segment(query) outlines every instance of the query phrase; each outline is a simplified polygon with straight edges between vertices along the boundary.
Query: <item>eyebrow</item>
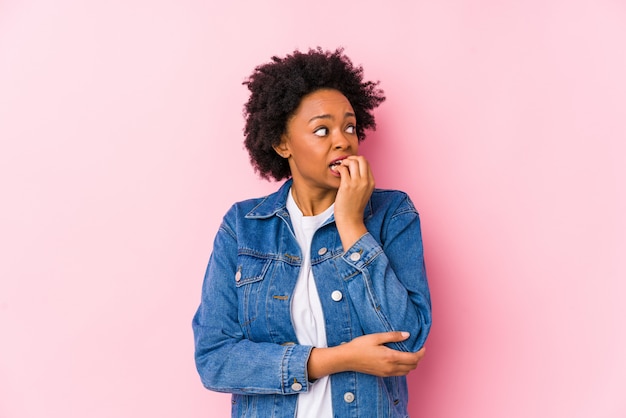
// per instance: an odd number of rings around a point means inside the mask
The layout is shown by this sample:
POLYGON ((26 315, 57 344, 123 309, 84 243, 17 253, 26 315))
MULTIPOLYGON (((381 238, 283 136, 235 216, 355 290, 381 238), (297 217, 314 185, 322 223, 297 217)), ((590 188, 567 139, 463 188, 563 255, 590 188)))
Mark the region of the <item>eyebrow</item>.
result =
MULTIPOLYGON (((323 115, 318 115, 313 117, 308 121, 309 123, 315 120, 320 119, 333 119, 333 116, 329 114, 321 114, 323 115)), ((346 112, 344 115, 344 118, 352 117, 356 117, 354 113, 350 112, 346 112)))

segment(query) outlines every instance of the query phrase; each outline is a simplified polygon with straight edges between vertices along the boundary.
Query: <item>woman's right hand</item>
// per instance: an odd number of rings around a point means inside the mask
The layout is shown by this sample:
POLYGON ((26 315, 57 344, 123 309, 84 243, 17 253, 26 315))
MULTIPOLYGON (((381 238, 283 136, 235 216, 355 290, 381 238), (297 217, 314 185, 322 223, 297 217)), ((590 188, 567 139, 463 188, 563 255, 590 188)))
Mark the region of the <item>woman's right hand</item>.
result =
POLYGON ((408 338, 408 333, 394 331, 360 336, 349 342, 335 347, 327 348, 314 348, 309 358, 308 367, 309 379, 313 380, 331 374, 346 371, 353 371, 382 377, 395 376, 403 376, 415 369, 425 353, 425 347, 414 353, 395 350, 383 345, 387 343, 399 342, 408 338))

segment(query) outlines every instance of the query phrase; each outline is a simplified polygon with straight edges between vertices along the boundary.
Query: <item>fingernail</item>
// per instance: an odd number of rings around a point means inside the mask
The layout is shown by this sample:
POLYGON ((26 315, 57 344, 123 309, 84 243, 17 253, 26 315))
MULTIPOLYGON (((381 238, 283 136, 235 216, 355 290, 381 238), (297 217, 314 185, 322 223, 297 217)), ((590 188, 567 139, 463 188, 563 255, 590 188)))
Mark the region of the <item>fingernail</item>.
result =
POLYGON ((401 335, 405 338, 408 338, 410 335, 410 333, 408 332, 403 331, 402 333, 401 331, 401 335))

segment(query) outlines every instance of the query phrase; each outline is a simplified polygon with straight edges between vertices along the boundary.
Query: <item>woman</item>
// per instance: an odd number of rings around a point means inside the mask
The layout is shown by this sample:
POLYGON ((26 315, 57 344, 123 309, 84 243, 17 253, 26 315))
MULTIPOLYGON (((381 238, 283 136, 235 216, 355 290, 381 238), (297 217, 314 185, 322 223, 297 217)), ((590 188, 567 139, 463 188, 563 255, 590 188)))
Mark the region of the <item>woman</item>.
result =
POLYGON ((203 285, 201 303, 193 321, 197 366, 203 385, 212 390, 232 393, 232 417, 407 417, 407 374, 416 367, 424 352, 422 348, 431 326, 430 296, 424 268, 419 216, 407 195, 398 191, 374 189, 374 179, 366 158, 358 154, 359 141, 365 138, 364 129, 376 128, 372 112, 385 98, 376 83, 363 81, 363 68, 354 66, 341 49, 331 52, 319 50, 299 51, 256 68, 246 83, 251 93, 245 108, 245 144, 256 171, 265 179, 286 180, 278 191, 266 197, 235 203, 225 216, 217 234, 203 285))

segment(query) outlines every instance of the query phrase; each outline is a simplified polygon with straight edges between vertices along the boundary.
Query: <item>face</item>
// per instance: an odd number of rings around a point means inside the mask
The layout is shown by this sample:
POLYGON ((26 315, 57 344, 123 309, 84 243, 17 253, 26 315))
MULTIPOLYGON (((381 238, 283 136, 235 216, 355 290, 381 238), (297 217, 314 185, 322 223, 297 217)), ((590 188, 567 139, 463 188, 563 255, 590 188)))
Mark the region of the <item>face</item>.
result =
POLYGON ((339 161, 358 152, 358 140, 356 130, 356 120, 353 108, 347 98, 337 90, 323 89, 309 94, 302 99, 299 106, 287 123, 286 132, 281 139, 281 143, 274 148, 283 157, 288 159, 294 184, 299 187, 303 186, 312 192, 325 191, 331 191, 336 193, 340 183, 340 175, 334 168, 339 161))

